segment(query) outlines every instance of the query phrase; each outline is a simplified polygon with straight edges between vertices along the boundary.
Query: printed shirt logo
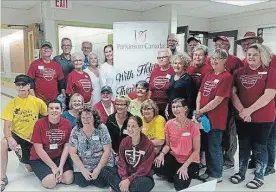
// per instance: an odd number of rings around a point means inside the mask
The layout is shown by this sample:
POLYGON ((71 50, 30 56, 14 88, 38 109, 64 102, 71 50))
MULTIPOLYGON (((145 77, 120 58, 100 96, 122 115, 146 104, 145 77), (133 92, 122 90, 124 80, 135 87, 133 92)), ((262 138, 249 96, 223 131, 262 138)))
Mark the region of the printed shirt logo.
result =
POLYGON ((167 82, 170 81, 165 77, 167 76, 157 76, 159 77, 155 77, 153 83, 154 81, 154 86, 156 89, 160 89, 164 88, 167 82))
POLYGON ((262 79, 262 75, 256 74, 254 75, 243 75, 238 79, 241 79, 241 82, 243 86, 244 87, 248 89, 253 88, 251 87, 255 87, 254 86, 258 80, 258 79, 262 79))
POLYGON ((53 80, 56 73, 57 72, 53 69, 49 68, 45 68, 42 70, 41 71, 45 80, 49 81, 53 80))
POLYGON ((49 137, 49 140, 51 144, 56 144, 60 143, 65 136, 65 131, 58 129, 50 129, 50 130, 46 132, 46 136, 49 137))
POLYGON ((82 87, 85 92, 87 92, 91 91, 91 81, 90 83, 89 79, 80 79, 78 82, 82 87))
POLYGON ((126 150, 125 152, 125 156, 126 160, 128 163, 129 164, 134 167, 136 167, 139 163, 141 159, 142 155, 145 155, 145 151, 139 150, 138 152, 135 148, 134 146, 132 150, 126 150))
POLYGON ((211 81, 206 81, 204 85, 203 96, 209 96, 212 90, 212 89, 216 88, 218 82, 213 80, 211 81))

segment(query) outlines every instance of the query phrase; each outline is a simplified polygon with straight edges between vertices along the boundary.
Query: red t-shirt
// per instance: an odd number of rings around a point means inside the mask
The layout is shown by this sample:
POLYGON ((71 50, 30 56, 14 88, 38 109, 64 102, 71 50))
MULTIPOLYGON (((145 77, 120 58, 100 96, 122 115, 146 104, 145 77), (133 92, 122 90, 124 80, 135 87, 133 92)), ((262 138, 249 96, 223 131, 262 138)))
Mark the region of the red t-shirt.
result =
POLYGON ((227 118, 228 114, 228 104, 230 96, 232 89, 233 78, 231 74, 226 71, 222 73, 218 75, 217 75, 213 73, 205 76, 205 77, 202 82, 200 89, 201 94, 200 107, 201 109, 205 106, 217 96, 224 97, 223 101, 214 109, 208 112, 207 113, 207 117, 209 118, 211 125, 212 128, 217 129, 224 130, 226 127, 227 118))
MULTIPOLYGON (((61 157, 63 151, 64 145, 65 144, 69 142, 69 139, 71 131, 71 126, 70 121, 66 119, 61 117, 59 123, 57 124, 52 124, 48 121, 48 116, 46 116, 36 122, 31 140, 32 143, 42 144, 44 149, 51 159, 58 157, 61 157), (49 126, 51 125, 51 129, 49 126)), ((30 160, 35 160, 40 158, 36 152, 34 146, 32 146, 30 153, 30 160)))
POLYGON ((166 91, 169 87, 169 81, 171 76, 174 72, 174 70, 171 66, 168 70, 164 71, 161 71, 161 69, 158 65, 154 65, 156 66, 153 70, 150 77, 149 84, 149 88, 151 92, 151 99, 155 101, 156 102, 158 106, 160 111, 164 111, 166 107, 168 101, 168 97, 166 91))
MULTIPOLYGON (((257 101, 264 93, 265 89, 276 89, 276 72, 274 68, 265 68, 261 66, 257 69, 253 71, 247 64, 246 66, 238 70, 234 74, 234 86, 236 86, 239 98, 244 107, 247 108, 257 101)), ((270 122, 274 121, 275 115, 275 103, 272 99, 267 105, 260 109, 252 113, 251 118, 251 122, 270 122)))
POLYGON ((67 80, 66 94, 71 94, 78 93, 83 96, 84 100, 85 103, 89 102, 91 99, 93 89, 92 87, 92 83, 90 77, 87 73, 83 72, 84 73, 79 73, 75 71, 73 71, 68 75, 67 80))
POLYGON ((39 59, 32 62, 28 70, 27 75, 34 80, 35 86, 35 93, 37 97, 41 99, 46 103, 52 100, 57 99, 59 93, 58 88, 58 81, 64 79, 64 77, 61 66, 52 60, 50 63, 46 63, 41 59, 39 59))
MULTIPOLYGON (((104 108, 103 103, 102 105, 102 101, 100 101, 94 105, 94 108, 96 108, 100 114, 101 116, 101 121, 103 124, 107 124, 106 123, 108 116, 108 115, 105 109, 104 108)), ((113 113, 116 112, 115 104, 112 100, 112 104, 111 104, 113 108, 113 113)))
POLYGON ((237 57, 233 55, 230 55, 229 53, 229 55, 226 62, 226 69, 230 74, 234 74, 235 71, 240 68, 243 67, 243 62, 237 57))
POLYGON ((186 71, 194 80, 197 86, 197 88, 200 88, 202 81, 206 75, 211 73, 213 70, 212 66, 210 65, 212 64, 206 63, 205 64, 197 68, 196 67, 192 65, 187 68, 186 71))

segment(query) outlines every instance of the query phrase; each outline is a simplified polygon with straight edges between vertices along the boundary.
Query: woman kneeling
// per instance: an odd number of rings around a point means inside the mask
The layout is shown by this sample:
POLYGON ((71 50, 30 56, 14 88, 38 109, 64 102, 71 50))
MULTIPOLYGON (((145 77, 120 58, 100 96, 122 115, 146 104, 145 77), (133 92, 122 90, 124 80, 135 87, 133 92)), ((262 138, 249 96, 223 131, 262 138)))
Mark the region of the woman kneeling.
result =
POLYGON ((200 133, 198 125, 187 118, 188 110, 187 106, 187 102, 183 99, 176 98, 172 102, 172 111, 176 118, 170 120, 165 124, 166 143, 161 152, 155 159, 155 170, 154 168, 156 174, 166 176, 169 182, 173 182, 176 190, 178 191, 189 187, 191 180, 197 176, 199 172, 199 167, 200 137, 200 133))
POLYGON ((154 151, 154 147, 151 141, 142 133, 142 119, 137 116, 133 116, 129 118, 127 128, 128 132, 128 136, 122 140, 119 150, 119 159, 117 165, 118 169, 110 167, 106 167, 102 169, 102 174, 105 180, 112 189, 112 190, 117 192, 124 191, 137 192, 139 191, 148 192, 152 190, 154 186, 154 181, 152 177, 152 166, 155 154, 154 151))

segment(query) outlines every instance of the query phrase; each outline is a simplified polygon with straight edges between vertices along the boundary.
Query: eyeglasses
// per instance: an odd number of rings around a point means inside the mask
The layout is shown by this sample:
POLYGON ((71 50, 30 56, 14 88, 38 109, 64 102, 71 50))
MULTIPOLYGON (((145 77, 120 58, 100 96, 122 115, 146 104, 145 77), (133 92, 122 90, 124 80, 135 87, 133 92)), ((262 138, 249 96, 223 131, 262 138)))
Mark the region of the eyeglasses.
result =
POLYGON ((169 39, 166 41, 171 42, 178 42, 175 40, 171 40, 169 39))
POLYGON ((27 83, 23 82, 18 82, 14 84, 17 86, 22 86, 23 87, 27 85, 27 83))
POLYGON ((77 59, 79 60, 74 60, 74 62, 82 62, 84 60, 81 59, 77 59))
POLYGON ((115 103, 116 106, 127 106, 127 104, 117 104, 115 103))
POLYGON ((157 57, 158 60, 165 59, 166 59, 170 56, 164 56, 160 57, 157 57))
POLYGON ((62 47, 72 47, 72 45, 62 45, 62 47))

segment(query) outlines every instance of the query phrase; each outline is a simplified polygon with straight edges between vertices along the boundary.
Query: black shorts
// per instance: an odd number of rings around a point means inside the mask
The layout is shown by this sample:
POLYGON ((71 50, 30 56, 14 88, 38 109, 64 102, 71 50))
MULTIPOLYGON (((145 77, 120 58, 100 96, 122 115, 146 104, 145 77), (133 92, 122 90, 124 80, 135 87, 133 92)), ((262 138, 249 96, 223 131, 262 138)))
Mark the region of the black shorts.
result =
MULTIPOLYGON (((17 143, 17 144, 21 146, 22 154, 22 155, 19 159, 20 162, 24 164, 29 164, 30 158, 30 151, 32 147, 32 143, 30 143, 30 142, 23 139, 17 135, 13 132, 12 131, 12 136, 17 143)), ((10 148, 7 150, 12 151, 10 148)))
MULTIPOLYGON (((40 180, 41 181, 47 176, 53 173, 50 167, 40 159, 37 160, 30 160, 30 164, 32 169, 35 174, 40 180)), ((63 173, 64 173, 69 170, 73 170, 70 161, 68 157, 63 167, 63 173)), ((53 161, 56 165, 58 168, 60 161, 60 157, 52 159, 53 161)))

